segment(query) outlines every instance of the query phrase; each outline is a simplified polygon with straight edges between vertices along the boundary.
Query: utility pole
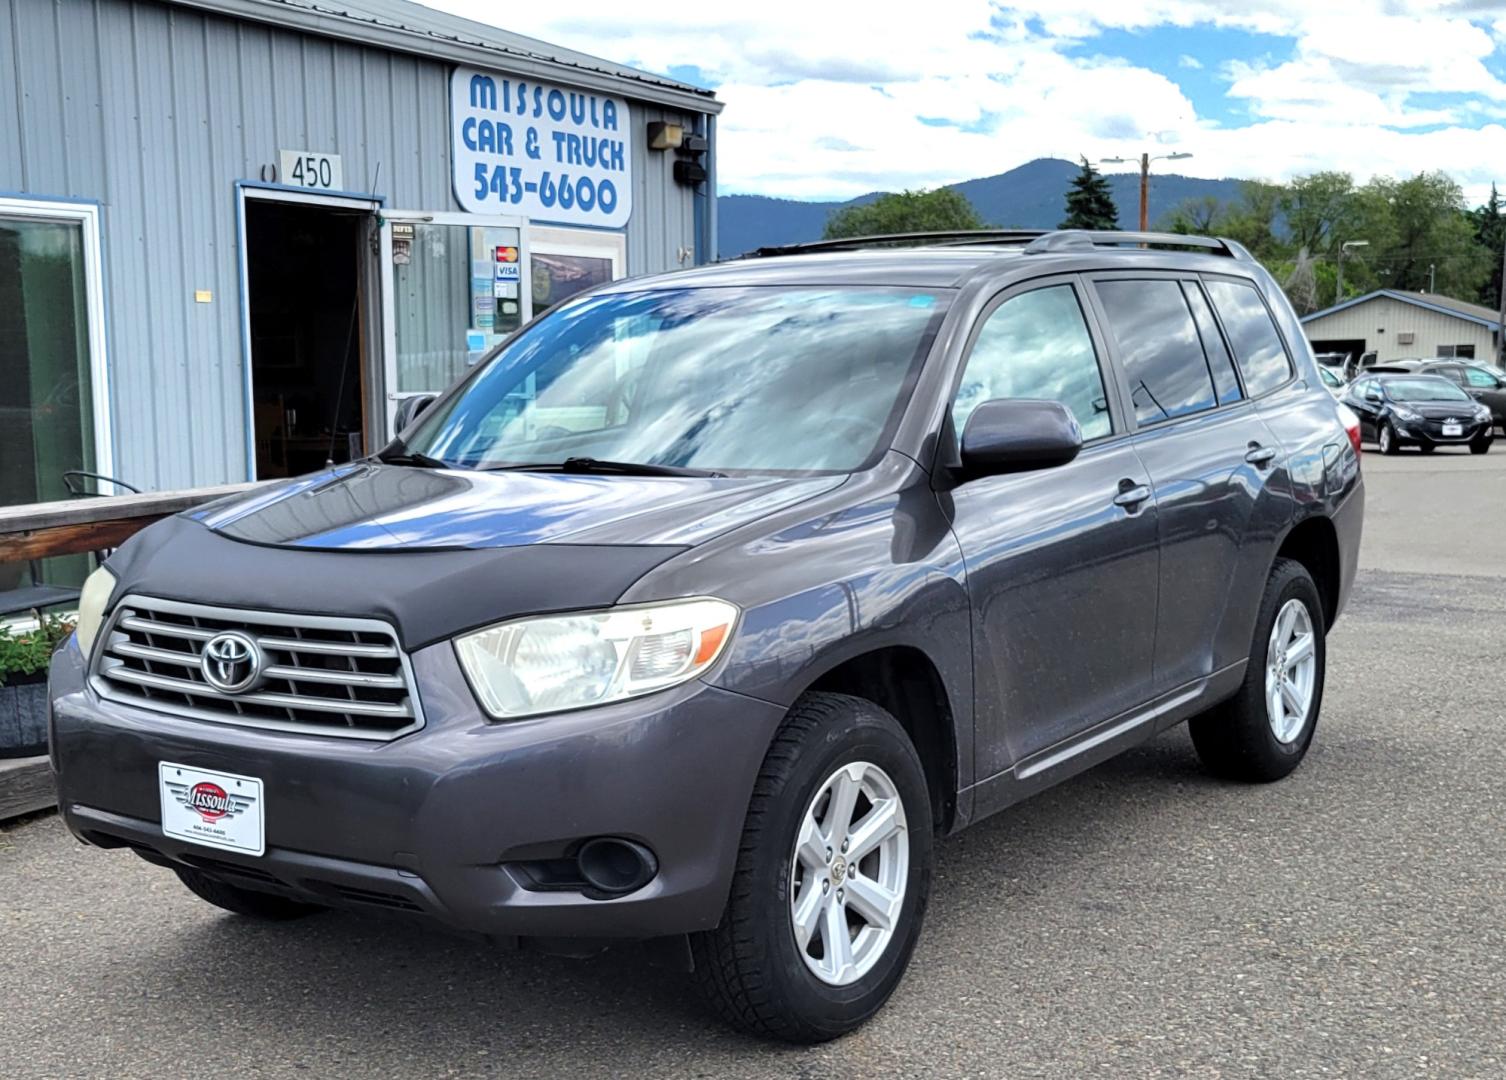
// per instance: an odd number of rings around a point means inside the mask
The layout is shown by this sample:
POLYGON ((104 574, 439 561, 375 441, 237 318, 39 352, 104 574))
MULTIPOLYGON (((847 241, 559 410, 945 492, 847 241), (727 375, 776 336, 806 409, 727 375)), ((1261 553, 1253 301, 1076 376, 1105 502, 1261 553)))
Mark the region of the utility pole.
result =
POLYGON ((1428 292, 1431 294, 1435 292, 1435 264, 1430 264, 1429 273, 1429 288, 1428 292))
MULTIPOLYGON (((1140 155, 1139 223, 1139 231, 1143 232, 1148 231, 1148 199, 1149 171, 1151 162, 1159 160, 1182 160, 1194 156, 1188 152, 1183 152, 1152 156, 1147 152, 1140 155)), ((1101 160, 1098 164, 1118 164, 1127 163, 1132 160, 1121 157, 1109 157, 1101 160)))

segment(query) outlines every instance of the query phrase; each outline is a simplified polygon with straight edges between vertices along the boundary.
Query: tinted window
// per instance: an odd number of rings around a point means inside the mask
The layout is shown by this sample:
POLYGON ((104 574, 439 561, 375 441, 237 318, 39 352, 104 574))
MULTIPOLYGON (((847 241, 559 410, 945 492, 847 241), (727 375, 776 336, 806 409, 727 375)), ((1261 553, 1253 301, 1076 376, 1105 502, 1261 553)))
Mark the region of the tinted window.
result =
POLYGON ((983 401, 1001 398, 1047 399, 1061 402, 1071 410, 1081 425, 1084 441, 1111 433, 1106 396, 1092 341, 1072 287, 1061 284, 1017 295, 1004 302, 990 315, 980 331, 966 365, 952 413, 959 438, 973 409, 983 401))
POLYGON ((1215 382, 1220 402, 1226 403, 1238 400, 1241 394, 1233 363, 1201 289, 1195 283, 1183 282, 1183 289, 1197 326, 1209 366, 1215 382))
POLYGON ((1101 282, 1096 285, 1122 356, 1138 422, 1143 426, 1215 407, 1214 388, 1197 329, 1178 281, 1125 280, 1101 282))
POLYGON ((1284 383, 1292 374, 1291 366, 1276 328, 1260 295, 1253 286, 1225 281, 1208 281, 1206 285, 1227 332, 1249 394, 1255 397, 1284 383))
POLYGON ((1453 366, 1440 366, 1427 369, 1430 374, 1439 375, 1446 378, 1455 383, 1462 384, 1464 381, 1463 369, 1453 366))
POLYGON ((1468 385, 1483 388, 1496 388, 1499 384, 1497 379, 1487 372, 1476 368, 1466 368, 1464 372, 1468 385))
POLYGON ((1383 384, 1385 393, 1394 401, 1405 402, 1452 401, 1466 401, 1470 400, 1462 390, 1443 379, 1433 376, 1421 376, 1416 378, 1400 378, 1388 380, 1383 384))

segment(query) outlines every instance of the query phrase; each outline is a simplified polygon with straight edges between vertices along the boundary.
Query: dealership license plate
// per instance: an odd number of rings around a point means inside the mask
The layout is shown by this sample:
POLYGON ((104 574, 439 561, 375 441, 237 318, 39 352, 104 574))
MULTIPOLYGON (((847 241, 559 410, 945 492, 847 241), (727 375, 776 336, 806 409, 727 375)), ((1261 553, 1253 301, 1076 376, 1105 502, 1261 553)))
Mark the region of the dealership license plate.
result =
POLYGON ((1446 437, 1457 437, 1462 436, 1463 430, 1461 424, 1444 424, 1442 427, 1442 434, 1446 437))
POLYGON ((207 846, 261 856, 264 852, 264 814, 262 780, 253 777, 205 770, 168 762, 159 762, 159 782, 162 830, 165 835, 207 846))

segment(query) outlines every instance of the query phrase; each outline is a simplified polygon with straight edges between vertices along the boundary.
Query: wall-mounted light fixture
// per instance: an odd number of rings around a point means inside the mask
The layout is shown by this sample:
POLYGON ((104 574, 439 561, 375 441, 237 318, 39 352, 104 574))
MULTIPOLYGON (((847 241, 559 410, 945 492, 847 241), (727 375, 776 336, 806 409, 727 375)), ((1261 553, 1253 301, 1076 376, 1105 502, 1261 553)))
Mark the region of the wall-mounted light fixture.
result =
POLYGON ((654 121, 647 125, 648 146, 650 150, 661 151, 678 149, 683 145, 686 136, 685 127, 681 123, 662 121, 654 121))

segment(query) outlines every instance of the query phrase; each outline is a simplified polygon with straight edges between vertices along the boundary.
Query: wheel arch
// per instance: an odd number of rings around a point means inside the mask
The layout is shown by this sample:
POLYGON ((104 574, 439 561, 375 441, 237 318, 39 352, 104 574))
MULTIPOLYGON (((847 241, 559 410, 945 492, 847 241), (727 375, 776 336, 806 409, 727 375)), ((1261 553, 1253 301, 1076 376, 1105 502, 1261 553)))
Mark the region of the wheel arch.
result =
POLYGON ((1313 514, 1295 523, 1284 536, 1275 555, 1276 559, 1292 559, 1305 567, 1316 585, 1322 602, 1325 633, 1332 628, 1338 613, 1343 577, 1342 559, 1337 530, 1332 520, 1325 515, 1313 514))
POLYGON ((802 692, 824 691, 845 694, 871 702, 891 713, 906 731, 921 758, 931 799, 934 828, 939 835, 951 831, 956 823, 960 768, 955 712, 939 667, 923 649, 907 643, 879 646, 837 661, 810 679, 802 692))

